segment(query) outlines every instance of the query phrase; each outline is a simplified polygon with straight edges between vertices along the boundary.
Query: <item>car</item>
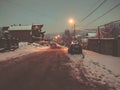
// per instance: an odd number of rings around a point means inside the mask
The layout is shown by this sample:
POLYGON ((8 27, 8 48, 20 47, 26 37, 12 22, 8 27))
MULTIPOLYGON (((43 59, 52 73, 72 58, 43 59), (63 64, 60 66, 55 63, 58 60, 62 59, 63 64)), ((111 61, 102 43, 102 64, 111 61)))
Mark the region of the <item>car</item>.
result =
POLYGON ((57 44, 55 43, 50 43, 50 48, 51 48, 53 49, 58 48, 57 44))
POLYGON ((68 53, 71 54, 84 54, 82 52, 82 48, 80 44, 78 43, 72 43, 68 48, 68 53))

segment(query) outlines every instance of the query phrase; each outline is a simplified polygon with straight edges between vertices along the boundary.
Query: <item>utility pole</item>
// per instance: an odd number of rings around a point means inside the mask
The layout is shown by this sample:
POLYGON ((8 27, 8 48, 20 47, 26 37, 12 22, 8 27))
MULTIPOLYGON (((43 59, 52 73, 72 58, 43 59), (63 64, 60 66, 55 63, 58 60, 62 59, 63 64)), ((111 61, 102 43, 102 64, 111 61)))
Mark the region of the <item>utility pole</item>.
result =
POLYGON ((73 25, 73 38, 75 41, 75 34, 76 36, 75 27, 75 21, 73 19, 69 19, 69 23, 73 25))
POLYGON ((73 27, 74 29, 74 41, 75 39, 76 32, 75 29, 75 23, 73 27))

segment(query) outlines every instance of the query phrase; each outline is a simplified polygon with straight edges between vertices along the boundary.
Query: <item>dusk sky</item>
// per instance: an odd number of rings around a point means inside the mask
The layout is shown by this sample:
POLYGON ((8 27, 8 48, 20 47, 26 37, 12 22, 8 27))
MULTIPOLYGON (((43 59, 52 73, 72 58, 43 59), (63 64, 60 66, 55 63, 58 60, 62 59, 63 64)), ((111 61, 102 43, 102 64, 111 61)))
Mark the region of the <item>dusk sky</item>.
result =
POLYGON ((120 20, 120 6, 119 6, 101 18, 96 21, 97 22, 89 23, 91 22, 95 19, 103 14, 116 5, 120 3, 120 0, 108 0, 91 15, 82 22, 80 21, 84 18, 105 0, 0 0, 0 26, 3 26, 15 24, 29 25, 36 24, 44 24, 43 30, 53 33, 58 32, 62 32, 66 29, 70 29, 71 26, 70 25, 68 22, 69 18, 73 18, 75 21, 76 29, 82 29, 97 28, 97 26, 102 25, 109 22, 117 20, 120 20))

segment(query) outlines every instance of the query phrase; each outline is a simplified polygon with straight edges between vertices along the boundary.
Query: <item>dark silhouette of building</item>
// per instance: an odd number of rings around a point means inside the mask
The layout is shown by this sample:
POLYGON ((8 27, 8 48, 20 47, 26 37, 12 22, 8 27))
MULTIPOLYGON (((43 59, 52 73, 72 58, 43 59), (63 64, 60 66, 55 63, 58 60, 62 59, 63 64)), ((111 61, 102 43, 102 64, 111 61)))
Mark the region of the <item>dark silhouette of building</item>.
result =
POLYGON ((13 37, 18 38, 20 42, 33 42, 34 41, 33 38, 35 37, 39 37, 40 40, 43 40, 44 38, 44 33, 46 33, 41 31, 43 30, 41 30, 43 26, 44 25, 24 25, 18 24, 20 25, 13 25, 9 26, 8 30, 13 37))

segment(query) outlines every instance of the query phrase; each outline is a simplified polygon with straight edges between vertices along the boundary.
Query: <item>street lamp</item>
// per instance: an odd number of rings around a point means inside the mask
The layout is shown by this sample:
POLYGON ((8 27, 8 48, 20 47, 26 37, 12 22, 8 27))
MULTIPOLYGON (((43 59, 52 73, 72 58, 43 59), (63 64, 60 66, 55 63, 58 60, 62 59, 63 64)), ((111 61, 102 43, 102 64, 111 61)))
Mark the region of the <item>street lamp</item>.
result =
POLYGON ((75 38, 75 33, 76 35, 75 30, 75 21, 73 19, 69 19, 69 23, 72 24, 73 24, 74 36, 74 40, 75 38))

